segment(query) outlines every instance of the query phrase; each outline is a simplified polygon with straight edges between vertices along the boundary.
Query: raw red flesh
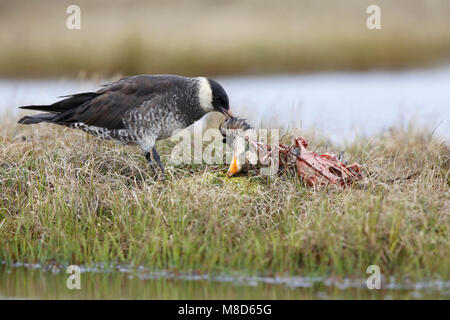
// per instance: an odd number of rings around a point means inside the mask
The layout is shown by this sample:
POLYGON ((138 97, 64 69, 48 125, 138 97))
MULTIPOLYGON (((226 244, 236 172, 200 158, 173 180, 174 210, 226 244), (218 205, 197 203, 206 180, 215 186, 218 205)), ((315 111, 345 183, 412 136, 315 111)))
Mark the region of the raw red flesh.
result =
POLYGON ((333 155, 327 153, 320 155, 314 152, 307 150, 308 142, 302 138, 298 138, 289 146, 280 145, 279 155, 280 159, 280 165, 284 170, 289 169, 290 164, 296 163, 297 175, 301 177, 309 186, 323 186, 334 185, 340 187, 346 187, 350 185, 354 182, 363 178, 362 169, 360 165, 356 163, 348 166, 333 155))

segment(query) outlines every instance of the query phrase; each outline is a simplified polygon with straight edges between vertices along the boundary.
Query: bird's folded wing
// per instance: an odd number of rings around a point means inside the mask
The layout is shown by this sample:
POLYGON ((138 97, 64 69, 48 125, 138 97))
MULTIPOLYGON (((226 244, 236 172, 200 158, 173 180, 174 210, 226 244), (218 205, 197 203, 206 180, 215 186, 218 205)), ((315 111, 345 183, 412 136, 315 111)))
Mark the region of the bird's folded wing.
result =
POLYGON ((120 129, 124 128, 124 124, 123 120, 127 113, 133 110, 141 107, 144 102, 150 101, 159 97, 160 93, 152 82, 144 79, 128 79, 126 78, 110 85, 98 91, 98 95, 83 104, 67 110, 59 114, 54 120, 54 122, 65 123, 81 122, 88 125, 111 129, 120 129))

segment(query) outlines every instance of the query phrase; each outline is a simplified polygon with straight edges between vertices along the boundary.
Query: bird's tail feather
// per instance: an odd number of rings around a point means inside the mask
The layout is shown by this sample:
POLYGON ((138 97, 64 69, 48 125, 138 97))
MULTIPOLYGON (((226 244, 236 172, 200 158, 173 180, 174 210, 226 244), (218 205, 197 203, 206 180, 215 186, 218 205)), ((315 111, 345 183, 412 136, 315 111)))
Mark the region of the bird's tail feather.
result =
POLYGON ((71 111, 84 104, 88 102, 99 95, 99 93, 93 92, 86 92, 62 97, 67 98, 54 103, 50 105, 32 105, 19 107, 22 109, 33 110, 48 112, 49 113, 38 114, 21 118, 18 122, 22 124, 31 124, 43 122, 51 122, 55 123, 62 124, 61 119, 57 117, 71 111))
POLYGON ((50 111, 55 111, 53 105, 31 105, 27 106, 22 106, 18 108, 30 110, 45 111, 49 112, 50 111))
POLYGON ((93 92, 84 92, 86 93, 81 93, 68 96, 61 96, 67 99, 61 100, 50 105, 38 105, 20 106, 21 109, 33 110, 49 112, 55 112, 60 113, 77 107, 85 103, 99 95, 99 93, 93 92))
POLYGON ((34 124, 42 122, 53 122, 53 119, 58 115, 55 113, 41 113, 43 114, 38 114, 30 116, 26 116, 22 118, 18 121, 18 123, 23 124, 34 124))

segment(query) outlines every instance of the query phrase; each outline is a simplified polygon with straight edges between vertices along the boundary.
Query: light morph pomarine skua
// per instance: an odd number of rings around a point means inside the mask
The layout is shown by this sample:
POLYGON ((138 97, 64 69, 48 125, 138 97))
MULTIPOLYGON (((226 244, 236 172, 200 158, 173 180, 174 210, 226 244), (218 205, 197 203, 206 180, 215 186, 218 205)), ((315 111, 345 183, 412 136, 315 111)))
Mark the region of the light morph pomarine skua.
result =
POLYGON ((45 111, 46 112, 21 118, 18 123, 29 124, 48 122, 82 130, 103 139, 108 139, 128 145, 137 144, 142 150, 152 170, 157 173, 150 154, 164 173, 164 168, 155 147, 155 141, 169 137, 177 130, 185 128, 201 118, 207 113, 213 111, 221 112, 228 118, 232 117, 229 107, 228 97, 222 86, 214 80, 203 77, 192 78, 173 75, 138 75, 125 78, 106 85, 96 92, 87 92, 70 95, 65 99, 49 105, 41 105, 23 106, 22 109, 45 111))

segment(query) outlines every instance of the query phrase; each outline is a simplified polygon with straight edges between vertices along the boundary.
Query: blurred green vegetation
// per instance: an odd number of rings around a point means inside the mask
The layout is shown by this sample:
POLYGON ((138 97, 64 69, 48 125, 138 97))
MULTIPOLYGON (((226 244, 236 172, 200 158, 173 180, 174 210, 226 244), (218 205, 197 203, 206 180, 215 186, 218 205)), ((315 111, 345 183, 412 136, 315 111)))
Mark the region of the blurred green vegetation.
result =
POLYGON ((391 1, 369 0, 327 1, 291 0, 264 2, 252 0, 219 2, 215 1, 105 1, 78 1, 81 11, 81 30, 68 30, 65 25, 67 17, 66 9, 72 2, 63 0, 58 2, 46 1, 0 1, 0 77, 79 76, 154 73, 175 73, 189 75, 246 74, 313 71, 322 70, 423 67, 448 62, 450 57, 450 3, 444 0, 426 1, 391 1), (368 30, 366 26, 366 7, 371 4, 378 4, 381 9, 381 30, 368 30))

